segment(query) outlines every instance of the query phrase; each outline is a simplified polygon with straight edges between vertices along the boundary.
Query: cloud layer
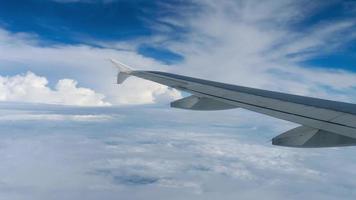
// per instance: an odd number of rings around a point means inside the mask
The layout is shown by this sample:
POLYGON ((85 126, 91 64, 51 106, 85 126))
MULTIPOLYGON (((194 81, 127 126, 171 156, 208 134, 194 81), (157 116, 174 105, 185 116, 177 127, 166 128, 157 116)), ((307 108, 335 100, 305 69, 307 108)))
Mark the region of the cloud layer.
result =
POLYGON ((148 107, 136 107, 135 112, 130 108, 104 107, 91 108, 24 104, 0 103, 0 126, 1 138, 0 145, 2 161, 0 168, 0 199, 78 199, 79 197, 87 199, 155 199, 159 198, 180 199, 233 199, 237 197, 245 199, 297 199, 314 197, 312 199, 354 199, 356 183, 354 179, 355 170, 354 148, 326 149, 296 149, 271 146, 267 139, 295 125, 268 118, 248 112, 235 112, 231 111, 213 112, 214 118, 204 112, 190 112, 148 107))

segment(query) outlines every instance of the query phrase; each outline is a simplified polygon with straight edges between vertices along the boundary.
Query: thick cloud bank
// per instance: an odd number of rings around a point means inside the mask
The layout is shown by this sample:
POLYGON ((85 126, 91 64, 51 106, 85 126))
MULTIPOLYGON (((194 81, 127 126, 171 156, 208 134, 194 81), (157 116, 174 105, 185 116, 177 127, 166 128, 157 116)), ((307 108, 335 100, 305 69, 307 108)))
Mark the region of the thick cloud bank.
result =
POLYGON ((290 199, 355 199, 356 195, 355 148, 311 149, 285 148, 271 145, 269 139, 281 132, 293 128, 293 124, 237 110, 206 113, 134 106, 130 108, 104 107, 75 107, 0 103, 0 157, 2 158, 0 168, 0 199, 34 200, 41 199, 91 200, 104 199, 128 199, 132 200, 147 199, 195 199, 209 200, 218 199, 271 199, 275 200, 290 199))
POLYGON ((108 102, 104 101, 104 95, 99 94, 92 90, 87 88, 78 87, 76 81, 71 79, 62 79, 57 82, 54 89, 51 89, 48 85, 48 80, 44 77, 39 76, 31 72, 28 72, 25 74, 8 77, 0 76, 0 101, 13 101, 32 102, 54 104, 72 105, 85 106, 105 106, 110 105, 108 102))

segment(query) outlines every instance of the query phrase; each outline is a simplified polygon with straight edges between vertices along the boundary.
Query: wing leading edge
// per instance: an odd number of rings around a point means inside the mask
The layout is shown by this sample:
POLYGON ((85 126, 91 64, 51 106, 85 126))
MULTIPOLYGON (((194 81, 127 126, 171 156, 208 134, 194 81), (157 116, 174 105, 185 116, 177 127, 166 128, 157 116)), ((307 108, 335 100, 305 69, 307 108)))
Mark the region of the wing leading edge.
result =
POLYGON ((291 130, 272 139, 272 144, 281 146, 300 147, 325 147, 348 146, 356 145, 356 105, 354 104, 333 101, 295 95, 227 84, 184 76, 164 72, 133 70, 127 66, 112 59, 113 63, 119 68, 118 83, 122 83, 128 76, 134 76, 159 83, 179 90, 191 93, 193 95, 171 103, 172 107, 195 110, 217 110, 230 109, 239 107, 245 109, 303 125, 303 126, 291 130))

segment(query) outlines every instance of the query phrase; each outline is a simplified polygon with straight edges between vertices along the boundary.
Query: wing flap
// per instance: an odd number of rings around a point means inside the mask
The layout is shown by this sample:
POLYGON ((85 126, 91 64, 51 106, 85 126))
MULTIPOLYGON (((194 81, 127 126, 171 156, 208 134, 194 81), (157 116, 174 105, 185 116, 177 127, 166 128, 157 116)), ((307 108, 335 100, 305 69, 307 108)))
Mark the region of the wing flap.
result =
POLYGON ((356 145, 356 139, 331 132, 308 127, 304 126, 300 126, 281 134, 277 136, 272 139, 272 144, 274 145, 292 147, 312 148, 327 147, 350 146, 356 145))

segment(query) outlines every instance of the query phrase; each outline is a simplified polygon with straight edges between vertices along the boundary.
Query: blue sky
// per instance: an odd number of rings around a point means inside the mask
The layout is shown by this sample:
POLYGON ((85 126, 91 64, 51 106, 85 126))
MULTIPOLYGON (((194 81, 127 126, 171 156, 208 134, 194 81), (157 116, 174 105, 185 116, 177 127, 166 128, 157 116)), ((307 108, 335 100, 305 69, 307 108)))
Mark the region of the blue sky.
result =
POLYGON ((87 3, 87 2, 62 3, 54 1, 34 1, 10 1, 2 3, 1 12, 2 23, 10 30, 14 32, 32 32, 38 34, 42 38, 52 42, 75 43, 80 43, 84 41, 76 35, 82 35, 88 38, 110 40, 116 39, 124 40, 141 36, 147 36, 153 33, 145 27, 143 22, 140 18, 147 15, 140 9, 152 7, 156 4, 143 1, 130 1, 106 3, 98 2, 87 3))
POLYGON ((239 109, 217 112, 193 112, 169 108, 169 102, 187 95, 161 85, 132 77, 122 85, 115 84, 117 71, 107 59, 114 58, 137 69, 164 71, 240 85, 341 101, 356 103, 356 2, 335 0, 328 1, 290 0, 222 0, 167 1, 123 0, 13 0, 0 2, 0 155, 3 159, 0 168, 0 199, 118 199, 218 199, 306 199, 355 199, 355 151, 354 147, 325 149, 300 149, 276 147, 270 144, 271 138, 298 125, 239 109))

